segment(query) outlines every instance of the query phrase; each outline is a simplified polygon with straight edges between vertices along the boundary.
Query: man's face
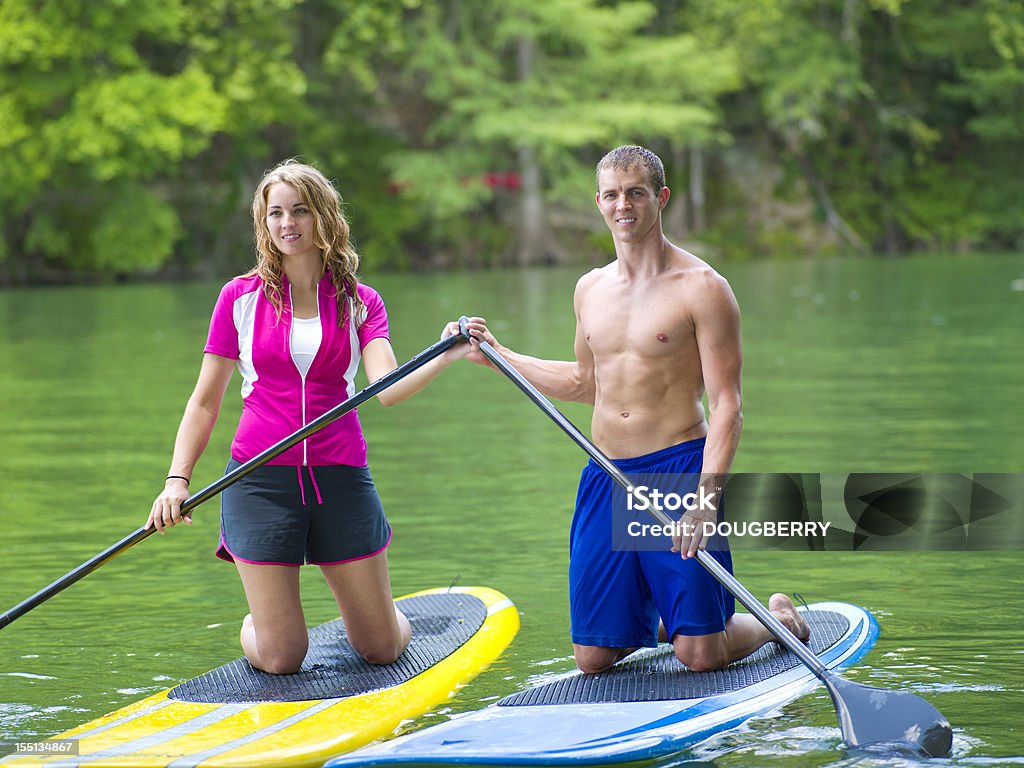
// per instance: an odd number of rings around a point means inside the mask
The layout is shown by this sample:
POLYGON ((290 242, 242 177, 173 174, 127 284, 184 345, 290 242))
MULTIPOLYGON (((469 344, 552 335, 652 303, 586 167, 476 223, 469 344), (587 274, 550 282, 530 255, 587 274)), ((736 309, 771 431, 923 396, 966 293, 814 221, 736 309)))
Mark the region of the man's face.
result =
POLYGON ((654 191, 644 169, 638 165, 622 169, 605 169, 599 172, 596 202, 614 238, 624 242, 639 242, 650 234, 668 197, 668 189, 663 187, 658 193, 654 191))

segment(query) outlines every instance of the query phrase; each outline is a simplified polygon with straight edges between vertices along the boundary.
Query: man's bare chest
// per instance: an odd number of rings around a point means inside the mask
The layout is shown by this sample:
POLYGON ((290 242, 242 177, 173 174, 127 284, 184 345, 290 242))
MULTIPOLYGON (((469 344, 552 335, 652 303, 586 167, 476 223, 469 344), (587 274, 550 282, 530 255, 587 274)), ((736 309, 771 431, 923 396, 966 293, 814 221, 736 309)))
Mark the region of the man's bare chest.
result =
POLYGON ((662 290, 619 292, 607 290, 595 290, 590 292, 580 314, 581 329, 591 350, 596 358, 630 352, 644 358, 654 358, 662 356, 678 356, 696 348, 695 331, 691 313, 679 293, 662 290))

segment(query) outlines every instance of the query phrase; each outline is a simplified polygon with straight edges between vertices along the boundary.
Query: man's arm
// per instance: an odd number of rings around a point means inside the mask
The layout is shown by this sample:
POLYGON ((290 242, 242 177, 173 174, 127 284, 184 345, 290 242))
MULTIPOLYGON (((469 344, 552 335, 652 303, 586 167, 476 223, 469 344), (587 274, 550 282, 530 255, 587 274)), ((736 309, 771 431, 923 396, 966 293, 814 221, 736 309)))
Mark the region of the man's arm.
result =
MULTIPOLYGON (((706 439, 700 484, 706 495, 714 494, 716 508, 738 447, 742 429, 742 409, 741 376, 742 361, 739 307, 726 279, 709 269, 703 276, 698 299, 694 304, 694 325, 709 409, 709 431, 706 439)), ((693 556, 703 540, 698 531, 689 541, 683 553, 684 558, 693 556)))
MULTIPOLYGON (((580 278, 574 292, 574 309, 576 317, 576 332, 574 342, 575 361, 559 361, 543 359, 520 354, 498 343, 492 334, 484 329, 483 336, 512 366, 546 396, 563 401, 580 402, 593 405, 595 398, 594 369, 594 359, 580 322, 581 308, 591 276, 587 274, 580 278)), ((476 362, 485 362, 484 357, 473 354, 468 357, 476 362)), ((480 330, 471 323, 470 330, 480 330)))

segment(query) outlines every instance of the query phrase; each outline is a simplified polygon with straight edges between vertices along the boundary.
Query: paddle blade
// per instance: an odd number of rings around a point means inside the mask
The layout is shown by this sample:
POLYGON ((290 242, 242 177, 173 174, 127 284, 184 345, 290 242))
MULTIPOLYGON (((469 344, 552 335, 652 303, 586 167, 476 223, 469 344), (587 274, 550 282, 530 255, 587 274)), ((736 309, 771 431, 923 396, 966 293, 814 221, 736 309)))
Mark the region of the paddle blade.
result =
POLYGON ((854 683, 830 672, 824 681, 836 707, 844 740, 852 747, 859 747, 891 745, 898 749, 906 749, 929 756, 940 757, 948 754, 952 744, 952 728, 944 716, 934 707, 922 698, 909 692, 885 690, 854 683))

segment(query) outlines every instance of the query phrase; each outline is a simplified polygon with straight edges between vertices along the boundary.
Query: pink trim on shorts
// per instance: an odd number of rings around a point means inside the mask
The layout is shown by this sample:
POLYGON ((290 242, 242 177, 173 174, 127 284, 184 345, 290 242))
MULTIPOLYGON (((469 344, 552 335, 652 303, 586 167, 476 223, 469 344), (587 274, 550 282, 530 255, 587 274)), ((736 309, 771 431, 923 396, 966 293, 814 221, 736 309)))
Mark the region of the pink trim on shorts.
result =
POLYGON ((389 534, 386 543, 376 551, 368 554, 344 560, 329 562, 318 562, 310 561, 309 565, 326 566, 344 564, 370 558, 375 556, 385 551, 389 546, 394 530, 389 528, 389 534))
POLYGON ((241 561, 248 564, 259 565, 268 565, 294 567, 301 567, 303 563, 272 562, 268 561, 255 561, 240 557, 233 553, 227 545, 222 532, 221 530, 220 543, 215 553, 217 557, 227 562, 241 561), (222 552, 226 552, 229 556, 225 556, 222 552))

